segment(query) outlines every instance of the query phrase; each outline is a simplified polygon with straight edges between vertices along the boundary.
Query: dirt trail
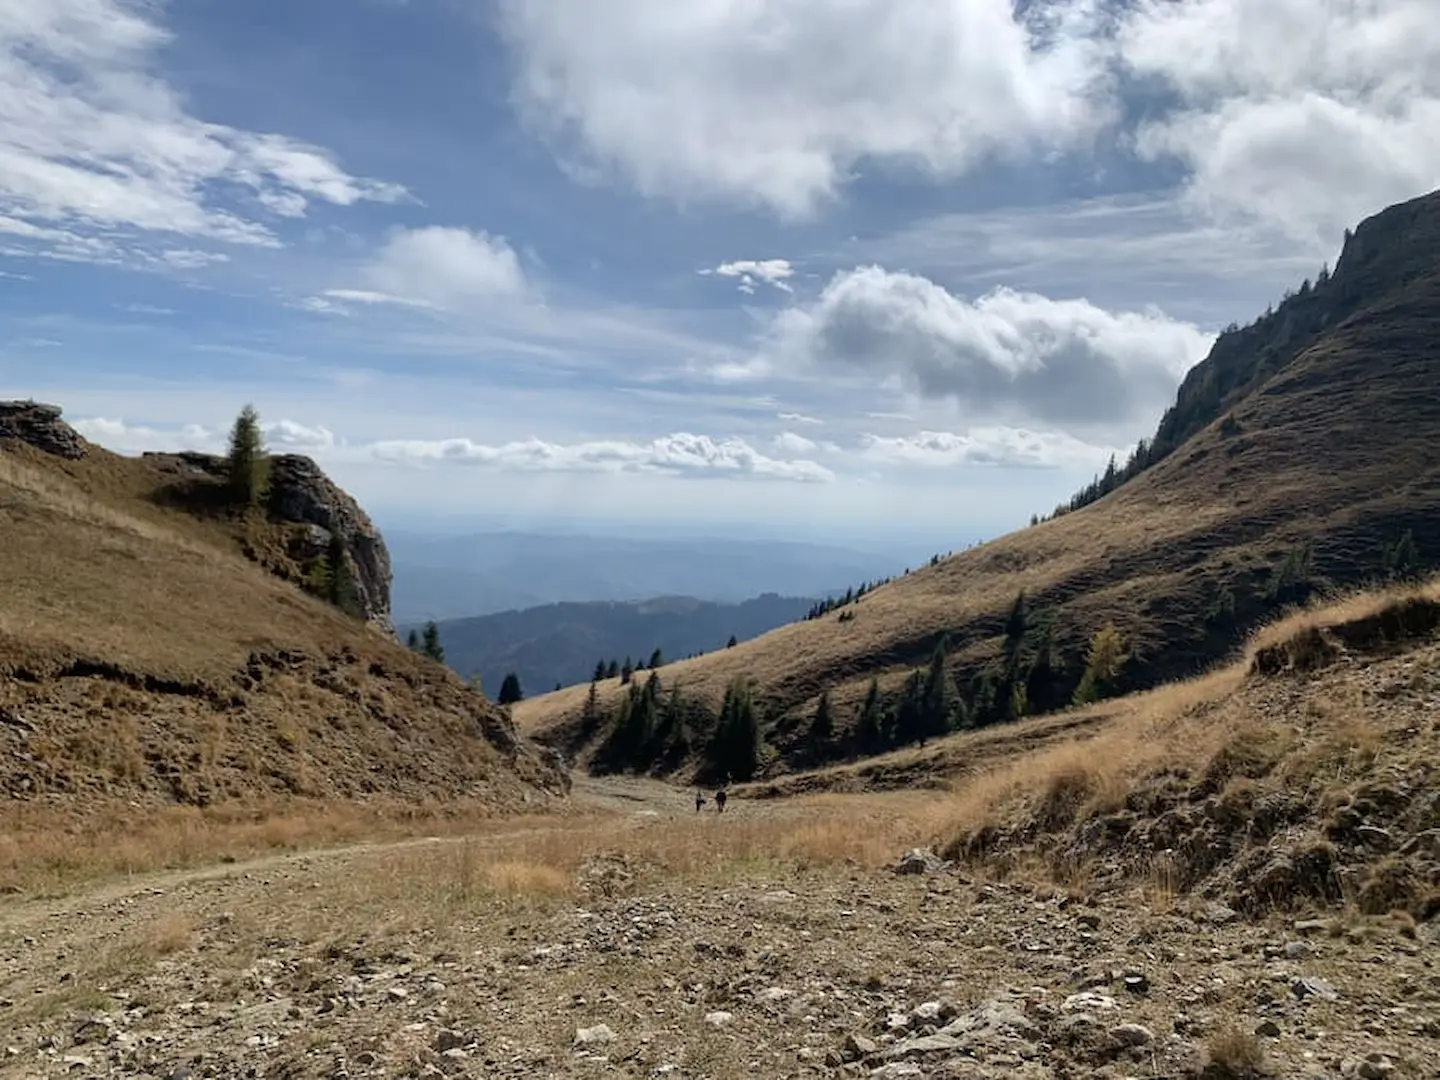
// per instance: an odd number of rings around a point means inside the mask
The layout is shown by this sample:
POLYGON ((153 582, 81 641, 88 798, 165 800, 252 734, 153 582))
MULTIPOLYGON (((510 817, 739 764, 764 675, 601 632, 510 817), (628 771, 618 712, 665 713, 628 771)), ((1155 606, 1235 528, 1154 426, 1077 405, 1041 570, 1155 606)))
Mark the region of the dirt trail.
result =
MULTIPOLYGON (((68 890, 61 895, 24 899, 0 898, 0 938, 44 922, 109 907, 135 896, 166 894, 178 889, 291 871, 317 871, 336 861, 352 862, 387 853, 445 844, 473 843, 501 845, 571 827, 564 821, 553 824, 454 836, 426 836, 379 842, 364 842, 314 848, 184 869, 145 873, 68 890)), ((570 794, 575 811, 664 818, 677 816, 688 807, 694 811, 689 791, 658 781, 632 777, 598 778, 577 774, 570 794)), ((4 968, 0 965, 0 987, 4 986, 4 968)))

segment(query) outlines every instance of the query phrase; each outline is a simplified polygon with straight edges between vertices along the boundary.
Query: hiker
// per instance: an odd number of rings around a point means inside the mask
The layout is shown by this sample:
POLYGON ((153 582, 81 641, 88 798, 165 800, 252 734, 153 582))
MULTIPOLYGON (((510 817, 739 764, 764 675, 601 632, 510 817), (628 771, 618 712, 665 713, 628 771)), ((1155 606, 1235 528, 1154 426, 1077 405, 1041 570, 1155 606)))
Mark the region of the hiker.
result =
POLYGON ((724 788, 721 788, 716 792, 714 797, 717 805, 717 812, 723 813, 727 799, 727 794, 724 788))
POLYGON ((705 802, 705 797, 702 791, 697 789, 695 796, 695 804, 696 812, 699 813, 702 809, 705 802))

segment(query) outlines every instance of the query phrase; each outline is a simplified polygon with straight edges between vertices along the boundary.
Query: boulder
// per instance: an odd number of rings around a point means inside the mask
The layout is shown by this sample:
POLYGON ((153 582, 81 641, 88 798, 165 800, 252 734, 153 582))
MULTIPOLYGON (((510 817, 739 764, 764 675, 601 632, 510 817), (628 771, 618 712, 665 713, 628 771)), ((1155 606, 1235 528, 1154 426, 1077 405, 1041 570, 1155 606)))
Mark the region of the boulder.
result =
POLYGON ((28 401, 0 402, 0 442, 15 441, 30 445, 46 453, 72 460, 84 457, 87 445, 84 439, 62 419, 62 409, 58 406, 28 401))

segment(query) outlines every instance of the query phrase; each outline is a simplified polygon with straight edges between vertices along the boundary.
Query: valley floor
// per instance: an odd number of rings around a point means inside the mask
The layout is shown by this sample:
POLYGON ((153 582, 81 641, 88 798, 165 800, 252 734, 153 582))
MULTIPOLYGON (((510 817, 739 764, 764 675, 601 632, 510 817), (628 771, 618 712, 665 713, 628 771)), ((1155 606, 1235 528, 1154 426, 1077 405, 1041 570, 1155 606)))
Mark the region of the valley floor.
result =
POLYGON ((7 898, 0 910, 0 1077, 741 1077, 758 1076, 997 1077, 1186 1076, 1278 1076, 1433 1077, 1440 1057, 1440 975, 1437 924, 1355 916, 1242 918, 1218 905, 1153 889, 991 881, 937 861, 911 875, 894 872, 899 856, 926 833, 927 792, 733 801, 725 814, 695 813, 692 792, 643 781, 576 779, 577 817, 530 820, 485 836, 407 840, 138 877, 47 898, 7 898))

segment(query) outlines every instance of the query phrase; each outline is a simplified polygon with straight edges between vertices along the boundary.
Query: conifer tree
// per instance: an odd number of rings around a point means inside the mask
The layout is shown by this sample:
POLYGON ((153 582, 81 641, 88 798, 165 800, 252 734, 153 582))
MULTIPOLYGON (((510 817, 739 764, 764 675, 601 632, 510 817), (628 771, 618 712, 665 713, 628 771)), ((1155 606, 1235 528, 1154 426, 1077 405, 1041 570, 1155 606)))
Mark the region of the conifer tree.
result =
POLYGON ((810 733, 813 738, 823 741, 831 739, 834 734, 834 729, 832 711, 828 688, 821 693, 810 728, 810 733))
POLYGON ((515 704, 523 699, 523 693, 518 675, 514 672, 509 672, 503 678, 497 701, 498 705, 505 706, 515 704))
POLYGON ((582 729, 587 734, 594 732, 599 725, 601 717, 599 704, 597 680, 592 680, 590 685, 582 715, 582 729))
POLYGON ((340 534, 332 530, 330 534, 326 562, 327 599, 347 614, 358 616, 361 612, 358 587, 351 561, 343 539, 340 534))
POLYGON ((719 776, 742 781, 752 778, 759 766, 761 742, 757 715, 749 682, 744 677, 737 677, 727 689, 712 742, 711 762, 719 776))
POLYGON ((856 722, 856 739, 861 751, 874 751, 882 747, 885 741, 885 736, 878 678, 873 676, 856 722))
POLYGON ((421 649, 422 654, 439 663, 444 663, 444 650, 440 642, 438 627, 435 621, 431 620, 426 623, 423 629, 421 649))
POLYGON ((265 498, 268 486, 269 460, 263 442, 258 415, 252 406, 247 404, 236 419, 230 435, 226 466, 227 481, 232 502, 245 509, 257 508, 265 498))

